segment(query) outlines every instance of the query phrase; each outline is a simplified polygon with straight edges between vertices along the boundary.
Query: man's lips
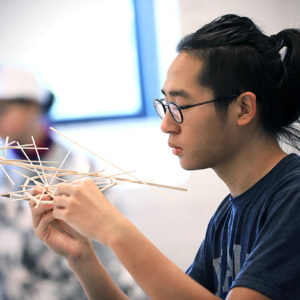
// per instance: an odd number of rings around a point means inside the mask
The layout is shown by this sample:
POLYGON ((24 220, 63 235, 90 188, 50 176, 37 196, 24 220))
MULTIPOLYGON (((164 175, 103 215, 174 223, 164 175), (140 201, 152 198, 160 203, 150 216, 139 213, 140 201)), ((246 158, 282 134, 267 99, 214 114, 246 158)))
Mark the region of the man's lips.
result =
POLYGON ((172 152, 174 155, 178 155, 181 154, 181 153, 183 149, 180 147, 170 142, 168 144, 171 149, 172 147, 172 152))

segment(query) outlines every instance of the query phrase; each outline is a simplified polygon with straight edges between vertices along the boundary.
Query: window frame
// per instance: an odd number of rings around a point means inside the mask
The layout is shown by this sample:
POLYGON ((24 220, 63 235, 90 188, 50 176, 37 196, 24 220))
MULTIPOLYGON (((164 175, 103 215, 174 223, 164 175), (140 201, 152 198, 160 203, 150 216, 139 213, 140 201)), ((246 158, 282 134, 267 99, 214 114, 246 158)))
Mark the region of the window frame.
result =
POLYGON ((152 117, 156 116, 156 113, 152 103, 157 94, 160 89, 157 44, 155 20, 155 15, 154 0, 146 0, 142 1, 138 0, 132 0, 133 4, 135 27, 135 33, 137 49, 137 64, 139 76, 141 108, 138 112, 130 114, 108 115, 104 116, 88 117, 52 120, 53 123, 58 124, 65 124, 85 122, 127 119, 148 117, 152 117))

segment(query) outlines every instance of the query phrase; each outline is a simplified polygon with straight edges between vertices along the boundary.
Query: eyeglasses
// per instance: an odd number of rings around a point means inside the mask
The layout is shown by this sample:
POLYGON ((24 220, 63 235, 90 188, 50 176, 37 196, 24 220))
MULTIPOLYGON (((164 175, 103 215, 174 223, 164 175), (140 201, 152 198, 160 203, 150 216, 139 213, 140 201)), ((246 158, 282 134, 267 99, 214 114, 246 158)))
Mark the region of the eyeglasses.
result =
POLYGON ((157 99, 153 100, 154 107, 157 113, 162 120, 165 116, 168 108, 171 115, 176 122, 180 124, 183 122, 183 117, 182 110, 214 102, 222 101, 235 98, 239 96, 241 94, 234 94, 229 96, 218 98, 211 100, 195 104, 190 105, 186 105, 180 106, 174 103, 175 102, 170 102, 166 103, 165 98, 157 99))

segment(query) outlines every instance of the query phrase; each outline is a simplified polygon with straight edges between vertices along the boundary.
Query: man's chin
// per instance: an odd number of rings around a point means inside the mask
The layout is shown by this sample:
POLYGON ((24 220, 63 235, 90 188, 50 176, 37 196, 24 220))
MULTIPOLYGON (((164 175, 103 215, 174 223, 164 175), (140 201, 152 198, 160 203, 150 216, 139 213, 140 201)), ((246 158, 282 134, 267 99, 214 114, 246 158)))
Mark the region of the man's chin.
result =
POLYGON ((180 159, 180 164, 183 169, 188 171, 199 170, 210 168, 210 167, 203 163, 204 164, 201 164, 193 162, 189 162, 185 161, 182 159, 180 159))
POLYGON ((190 163, 188 163, 184 161, 181 159, 179 161, 181 166, 183 169, 188 171, 197 170, 197 168, 190 163))

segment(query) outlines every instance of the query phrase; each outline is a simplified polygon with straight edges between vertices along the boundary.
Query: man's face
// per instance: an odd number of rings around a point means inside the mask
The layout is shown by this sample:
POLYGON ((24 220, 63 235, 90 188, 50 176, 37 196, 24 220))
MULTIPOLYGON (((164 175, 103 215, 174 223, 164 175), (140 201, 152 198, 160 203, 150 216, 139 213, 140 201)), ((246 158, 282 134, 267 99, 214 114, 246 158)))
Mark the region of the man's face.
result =
MULTIPOLYGON (((234 122, 230 119, 230 115, 223 117, 220 112, 216 111, 214 103, 210 103, 204 105, 182 110, 183 118, 183 124, 177 124, 168 111, 162 122, 161 127, 162 131, 169 134, 169 145, 172 149, 173 153, 179 157, 180 163, 183 168, 189 170, 211 168, 217 167, 232 154, 234 137, 234 122)), ((167 102, 173 102, 180 106, 183 105, 189 105, 214 99, 214 95, 211 89, 200 85, 197 80, 202 67, 202 62, 187 53, 181 52, 176 58, 168 70, 167 77, 162 90, 165 95, 167 102)), ((230 114, 230 109, 228 109, 228 114, 230 114)))
POLYGON ((29 142, 31 137, 35 131, 36 127, 38 123, 37 121, 41 116, 41 107, 36 103, 32 101, 16 102, 18 101, 7 101, 1 100, 0 105, 0 111, 1 109, 0 118, 0 135, 4 140, 8 135, 10 138, 10 140, 16 140, 22 143, 29 142))

